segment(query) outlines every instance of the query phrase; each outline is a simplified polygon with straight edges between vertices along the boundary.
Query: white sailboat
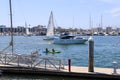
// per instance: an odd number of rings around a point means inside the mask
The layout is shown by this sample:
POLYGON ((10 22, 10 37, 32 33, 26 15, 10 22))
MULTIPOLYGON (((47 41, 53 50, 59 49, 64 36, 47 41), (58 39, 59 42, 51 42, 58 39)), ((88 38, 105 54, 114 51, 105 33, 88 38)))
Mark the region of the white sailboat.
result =
POLYGON ((44 40, 53 40, 54 38, 54 26, 53 15, 52 10, 51 12, 48 23, 46 36, 45 36, 44 40))
POLYGON ((25 36, 31 36, 31 34, 28 27, 27 23, 25 22, 26 33, 25 36))

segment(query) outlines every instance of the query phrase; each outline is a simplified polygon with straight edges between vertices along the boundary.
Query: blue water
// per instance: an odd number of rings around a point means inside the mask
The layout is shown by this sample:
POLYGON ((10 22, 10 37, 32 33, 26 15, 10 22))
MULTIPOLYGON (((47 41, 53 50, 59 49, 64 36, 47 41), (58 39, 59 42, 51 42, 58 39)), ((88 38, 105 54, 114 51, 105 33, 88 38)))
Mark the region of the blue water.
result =
MULTIPOLYGON (((35 50, 39 50, 39 53, 43 55, 46 55, 42 52, 46 49, 45 48, 51 49, 54 48, 56 50, 61 51, 61 53, 59 54, 52 55, 55 56, 56 56, 60 58, 65 59, 66 62, 68 58, 69 59, 73 60, 72 61, 72 65, 77 66, 88 66, 88 42, 85 44, 65 45, 61 45, 53 44, 49 41, 44 41, 42 36, 35 36, 29 37, 19 36, 15 36, 14 39, 14 45, 15 43, 14 47, 15 53, 24 54, 29 54, 33 51, 35 50)), ((119 50, 120 46, 120 36, 93 36, 94 42, 94 66, 97 67, 105 67, 107 68, 112 67, 112 63, 113 61, 117 61, 118 63, 119 68, 120 66, 120 48, 119 50)), ((0 36, 0 50, 4 48, 8 45, 10 40, 10 36, 0 36)), ((89 38, 89 36, 84 36, 87 38, 89 38)), ((64 63, 67 64, 67 62, 64 63)))

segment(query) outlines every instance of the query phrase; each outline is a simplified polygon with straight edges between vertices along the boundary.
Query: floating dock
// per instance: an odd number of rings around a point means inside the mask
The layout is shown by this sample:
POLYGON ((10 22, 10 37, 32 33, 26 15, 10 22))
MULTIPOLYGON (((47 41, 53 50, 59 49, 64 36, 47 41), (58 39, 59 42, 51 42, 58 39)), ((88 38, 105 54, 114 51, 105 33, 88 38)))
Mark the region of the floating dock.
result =
POLYGON ((120 69, 117 69, 117 72, 119 73, 115 74, 111 74, 113 73, 113 69, 111 68, 94 68, 94 72, 88 72, 88 67, 81 67, 75 66, 71 66, 71 72, 69 72, 68 67, 69 66, 65 66, 64 69, 58 70, 45 69, 41 68, 36 68, 24 67, 20 67, 6 66, 2 65, 2 67, 0 64, 0 68, 3 72, 3 74, 27 74, 38 75, 42 75, 57 76, 71 77, 80 78, 86 78, 93 79, 91 78, 96 79, 107 79, 120 80, 120 69))

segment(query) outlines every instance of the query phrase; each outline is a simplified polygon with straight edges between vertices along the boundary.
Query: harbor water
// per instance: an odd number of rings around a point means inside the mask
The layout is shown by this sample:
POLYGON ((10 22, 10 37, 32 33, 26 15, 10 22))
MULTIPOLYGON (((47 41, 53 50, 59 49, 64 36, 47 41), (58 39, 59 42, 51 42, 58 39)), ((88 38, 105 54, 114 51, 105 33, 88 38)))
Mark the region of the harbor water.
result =
MULTIPOLYGON (((64 45, 52 44, 52 41, 45 41, 43 40, 44 36, 33 36, 29 37, 25 36, 14 36, 14 53, 23 54, 29 54, 33 51, 38 50, 40 55, 45 55, 45 53, 42 53, 46 50, 44 49, 47 48, 50 50, 54 49, 62 52, 58 54, 47 54, 49 55, 57 57, 62 59, 66 62, 64 62, 67 66, 67 60, 70 59, 71 59, 73 67, 74 66, 88 66, 88 42, 85 43, 87 44, 80 44, 64 45)), ((113 67, 112 62, 115 61, 118 63, 118 69, 120 66, 120 48, 120 36, 93 36, 94 42, 94 66, 96 67, 100 67, 111 68, 113 67)), ((10 36, 0 36, 0 50, 1 50, 8 46, 8 45, 10 41, 10 36)), ((43 76, 40 77, 42 78, 38 80, 57 80, 49 77, 48 78, 48 79, 43 76)), ((2 78, 6 78, 11 76, 5 76, 2 78)), ((65 79, 61 78, 60 80, 67 80, 67 78, 65 79)), ((24 77, 20 76, 19 78, 25 78, 25 75, 24 77)), ((83 37, 89 38, 89 36, 85 36, 83 37)), ((31 76, 28 76, 28 80, 29 78, 31 76)), ((17 77, 14 78, 17 80, 17 78, 17 77)), ((9 48, 8 51, 10 50, 9 48)), ((83 80, 85 79, 80 79, 83 80)), ((68 80, 70 80, 69 78, 68 80)))

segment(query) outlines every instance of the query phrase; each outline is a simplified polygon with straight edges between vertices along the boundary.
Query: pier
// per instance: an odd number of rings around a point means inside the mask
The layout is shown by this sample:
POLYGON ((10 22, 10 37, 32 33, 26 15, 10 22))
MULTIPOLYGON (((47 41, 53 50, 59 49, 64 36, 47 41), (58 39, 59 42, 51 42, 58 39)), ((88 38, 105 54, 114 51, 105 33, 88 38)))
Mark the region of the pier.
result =
POLYGON ((36 53, 37 54, 33 53, 35 54, 32 53, 31 55, 18 55, 12 54, 12 58, 11 56, 10 58, 11 54, 2 54, 0 60, 0 68, 3 72, 3 76, 5 74, 26 74, 39 75, 43 75, 58 76, 73 77, 78 78, 76 77, 81 78, 81 77, 83 78, 87 78, 92 79, 90 78, 99 79, 111 79, 118 80, 116 79, 120 80, 120 69, 108 68, 100 68, 94 67, 94 72, 89 72, 88 67, 76 66, 72 66, 71 63, 70 58, 68 61, 68 65, 64 65, 64 61, 61 59, 48 56, 42 56, 36 53), (116 73, 114 74, 113 75, 115 69, 116 73))
POLYGON ((71 77, 80 78, 87 78, 92 79, 90 78, 99 79, 107 79, 120 80, 120 69, 117 69, 118 73, 115 75, 111 74, 113 73, 113 69, 111 68, 94 68, 94 72, 88 72, 88 67, 75 66, 71 66, 71 72, 69 72, 68 67, 69 66, 64 66, 64 69, 58 70, 54 70, 42 68, 38 68, 22 67, 16 67, 10 66, 0 65, 0 69, 3 71, 3 75, 6 74, 23 74, 27 75, 26 74, 38 75, 42 75, 57 76, 71 77))

